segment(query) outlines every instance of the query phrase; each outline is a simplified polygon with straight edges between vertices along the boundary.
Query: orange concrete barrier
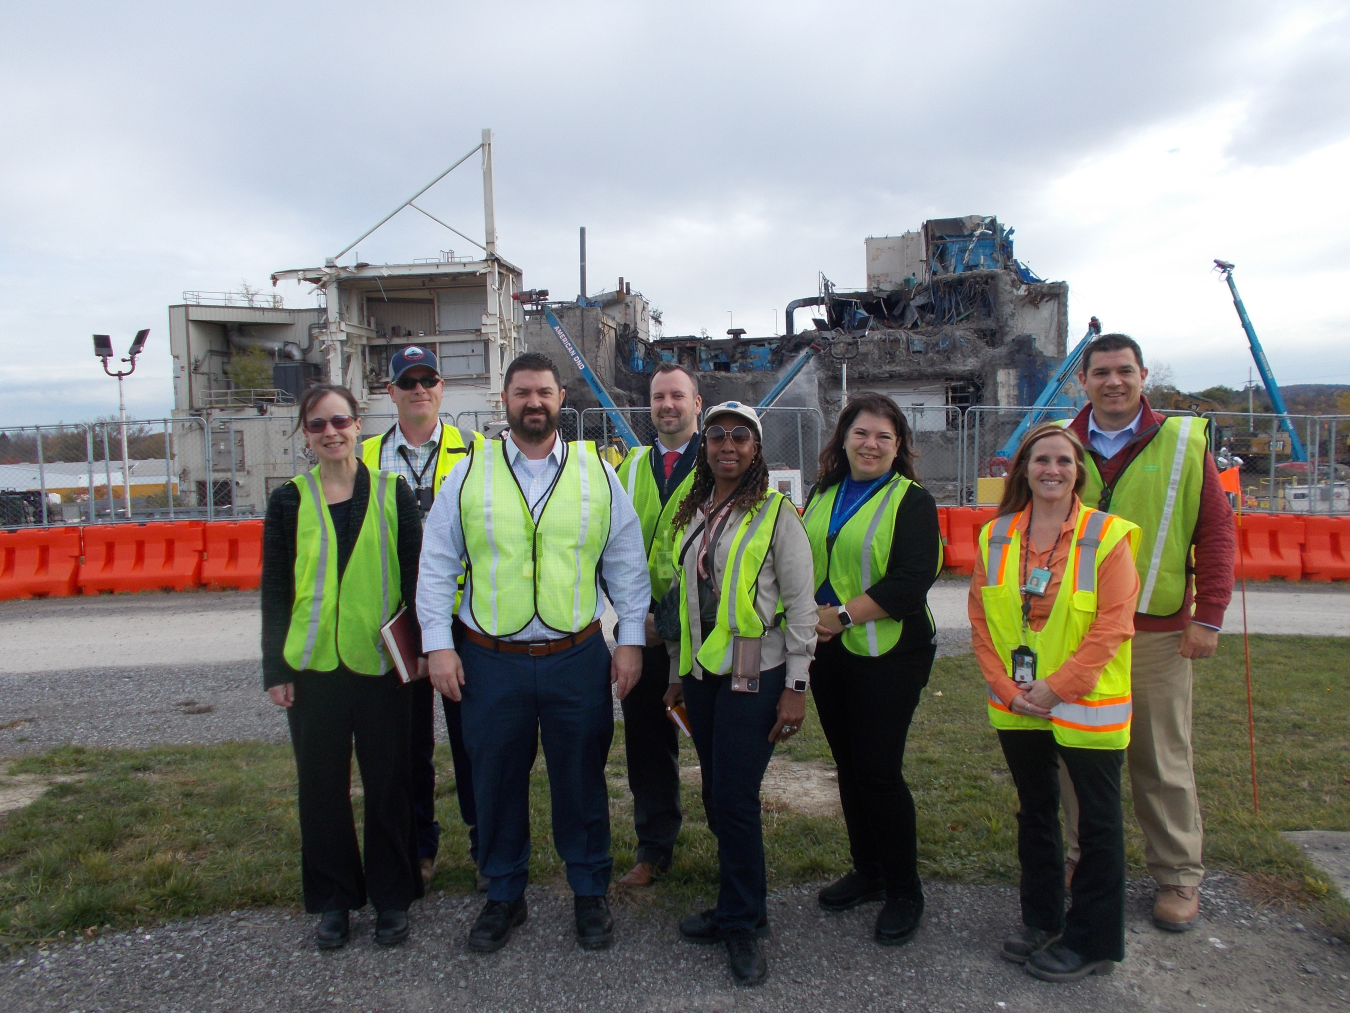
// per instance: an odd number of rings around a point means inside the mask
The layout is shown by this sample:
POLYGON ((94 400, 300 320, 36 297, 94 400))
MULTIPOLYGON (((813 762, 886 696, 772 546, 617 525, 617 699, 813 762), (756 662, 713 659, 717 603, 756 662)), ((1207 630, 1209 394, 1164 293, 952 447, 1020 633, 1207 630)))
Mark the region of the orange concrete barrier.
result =
POLYGON ((203 521, 180 521, 85 526, 84 531, 84 560, 79 569, 77 584, 83 593, 114 592, 132 592, 150 590, 184 590, 200 586, 204 542, 203 521))
POLYGON ((263 521, 259 520, 206 523, 204 529, 204 554, 200 578, 202 585, 213 588, 255 589, 259 586, 261 573, 263 521))
POLYGON ((1303 572, 1302 546, 1305 538, 1305 522, 1302 518, 1289 515, 1267 514, 1244 514, 1236 518, 1239 558, 1235 560, 1234 577, 1244 576, 1249 580, 1266 580, 1277 577, 1287 580, 1299 580, 1303 572))
POLYGON ((1302 553, 1302 574, 1305 579, 1322 582, 1340 580, 1350 580, 1350 517, 1310 517, 1304 518, 1305 536, 1302 553))
POLYGON ((979 547, 979 534, 982 527, 996 515, 997 507, 952 507, 947 509, 947 529, 945 533, 944 566, 958 573, 972 574, 979 547))
POLYGON ((76 577, 81 554, 81 528, 71 527, 35 528, 0 531, 0 599, 11 599, 50 596, 73 596, 76 592, 76 577))

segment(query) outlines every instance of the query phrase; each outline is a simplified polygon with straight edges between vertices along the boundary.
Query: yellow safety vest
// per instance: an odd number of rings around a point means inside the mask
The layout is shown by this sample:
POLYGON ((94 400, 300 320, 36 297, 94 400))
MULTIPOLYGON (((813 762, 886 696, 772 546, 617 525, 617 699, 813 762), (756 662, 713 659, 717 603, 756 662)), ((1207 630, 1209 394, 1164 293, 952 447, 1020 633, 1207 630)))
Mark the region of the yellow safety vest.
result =
POLYGON ((507 637, 522 631, 536 616, 548 627, 562 634, 579 632, 595 619, 597 596, 596 574, 610 531, 611 491, 605 468, 592 442, 564 443, 562 464, 548 493, 537 525, 508 461, 506 441, 494 441, 472 452, 460 494, 460 513, 468 559, 470 610, 479 628, 493 637, 507 637))
MULTIPOLYGON (((1048 619, 1040 632, 1022 628, 1021 563, 1022 534, 1013 528, 1018 514, 1004 514, 982 527, 979 546, 986 565, 986 583, 981 592, 986 620, 993 644, 1003 662, 1008 678, 1012 678, 1011 653, 1023 644, 1037 653, 1037 679, 1051 676, 1074 654, 1097 615, 1097 574, 1103 560, 1122 539, 1128 539, 1132 554, 1137 552, 1140 536, 1139 526, 1118 517, 1081 505, 1067 556, 1067 565, 1048 619)), ((1062 702, 1054 707, 1050 719, 1011 713, 989 688, 988 711, 992 726, 1001 730, 1052 729, 1057 742, 1070 748, 1125 749, 1129 742, 1131 714, 1131 642, 1127 639, 1104 669, 1094 690, 1074 703, 1062 702)))
MULTIPOLYGON (((812 548, 815 586, 817 592, 828 578, 841 602, 845 603, 865 591, 886 573, 889 565, 897 512, 910 487, 918 484, 893 472, 890 480, 873 494, 841 528, 832 543, 828 535, 835 499, 842 482, 814 492, 807 505, 803 519, 812 548)), ((900 641, 904 623, 887 616, 845 629, 839 641, 845 649, 858 656, 878 657, 891 651, 900 641)), ((939 538, 938 575, 942 567, 942 550, 939 538)))
MULTIPOLYGON (((434 493, 438 493, 446 477, 455 464, 470 450, 464 441, 467 434, 473 447, 482 447, 486 439, 480 432, 466 431, 441 422, 438 456, 433 471, 432 488, 434 493)), ((398 424, 396 424, 380 436, 370 437, 362 442, 362 460, 372 472, 379 470, 382 449, 387 442, 392 442, 398 424)))
POLYGON ((771 544, 777 520, 785 497, 774 490, 769 490, 764 500, 745 514, 734 536, 723 576, 715 629, 695 650, 690 615, 700 615, 697 581, 687 579, 684 557, 701 532, 701 525, 692 532, 688 542, 683 528, 676 535, 673 543, 681 547, 674 561, 674 568, 680 582, 680 675, 692 673, 695 656, 704 672, 726 675, 731 669, 733 639, 737 637, 760 638, 777 619, 777 615, 762 618, 754 607, 758 578, 771 544))
POLYGON ((631 449, 618 468, 617 475, 640 519, 647 556, 653 598, 660 600, 668 590, 674 575, 671 559, 674 545, 674 532, 671 521, 693 484, 695 472, 692 468, 663 504, 649 457, 653 447, 645 446, 631 449))
POLYGON ((397 474, 369 469, 370 487, 365 517, 345 570, 339 580, 337 536, 316 468, 292 479, 301 494, 296 533, 295 595, 290 626, 283 650, 284 659, 294 670, 334 671, 341 663, 354 672, 377 677, 393 667, 379 630, 402 606, 398 545, 397 474))

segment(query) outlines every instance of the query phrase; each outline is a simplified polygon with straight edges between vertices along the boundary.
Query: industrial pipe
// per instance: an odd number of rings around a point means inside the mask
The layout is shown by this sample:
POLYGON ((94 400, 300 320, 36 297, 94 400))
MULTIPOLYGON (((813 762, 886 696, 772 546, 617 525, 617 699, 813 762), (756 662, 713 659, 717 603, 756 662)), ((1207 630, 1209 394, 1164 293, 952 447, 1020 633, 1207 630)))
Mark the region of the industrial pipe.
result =
POLYGON ((785 318, 786 336, 792 336, 794 332, 793 316, 795 310, 806 306, 825 305, 826 301, 821 295, 794 300, 788 303, 785 312, 785 318))

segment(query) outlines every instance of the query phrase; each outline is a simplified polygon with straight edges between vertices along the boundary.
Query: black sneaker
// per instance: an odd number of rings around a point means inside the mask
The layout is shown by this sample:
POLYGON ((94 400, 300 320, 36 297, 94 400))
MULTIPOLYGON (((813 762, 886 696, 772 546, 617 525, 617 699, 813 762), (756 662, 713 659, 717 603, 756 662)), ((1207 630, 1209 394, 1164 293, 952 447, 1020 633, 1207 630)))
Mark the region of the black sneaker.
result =
POLYGON ((348 911, 344 910, 323 912, 315 937, 315 946, 320 949, 333 949, 343 947, 348 940, 350 932, 348 911))
POLYGON ((748 929, 737 927, 726 930, 722 935, 727 948, 730 969, 735 983, 742 986, 755 986, 763 983, 767 976, 767 962, 762 953, 755 933, 748 929))
POLYGON ((528 916, 524 895, 510 902, 491 900, 487 901, 467 939, 467 944, 470 949, 480 952, 493 952, 502 948, 509 939, 515 927, 524 923, 528 916))
MULTIPOLYGON (((679 925, 679 932, 682 939, 695 944, 713 944, 722 941, 722 932, 717 923, 715 909, 708 909, 682 919, 679 925)), ((760 919, 756 926, 754 933, 757 939, 768 939, 771 933, 766 913, 760 919)))
POLYGON ((1033 954, 1058 941, 1062 933, 1048 931, 1023 924, 1017 932, 1005 939, 1000 948, 999 955, 1004 959, 1020 965, 1025 963, 1033 954))
POLYGON ((1033 976, 1046 981, 1061 983, 1077 981, 1090 975, 1110 975, 1115 967, 1115 962, 1110 960, 1087 961, 1081 956, 1060 943, 1054 943, 1033 953, 1024 964, 1024 969, 1033 976))
POLYGON ((853 908, 862 904, 885 899, 884 883, 880 880, 874 880, 864 876, 856 870, 852 870, 843 877, 818 893, 818 901, 821 907, 830 912, 842 912, 853 908))
POLYGON ((574 901, 574 910, 577 942, 582 949, 597 950, 607 948, 612 940, 613 932, 613 920, 605 896, 575 896, 574 901))
POLYGON ((378 913, 374 937, 375 943, 382 946, 392 946, 400 944, 408 938, 409 932, 409 923, 406 911, 387 911, 378 913))
POLYGON ((876 921, 874 932, 874 940, 881 945, 902 945, 911 940, 919 928, 924 910, 924 902, 922 896, 917 898, 905 897, 888 898, 876 921))

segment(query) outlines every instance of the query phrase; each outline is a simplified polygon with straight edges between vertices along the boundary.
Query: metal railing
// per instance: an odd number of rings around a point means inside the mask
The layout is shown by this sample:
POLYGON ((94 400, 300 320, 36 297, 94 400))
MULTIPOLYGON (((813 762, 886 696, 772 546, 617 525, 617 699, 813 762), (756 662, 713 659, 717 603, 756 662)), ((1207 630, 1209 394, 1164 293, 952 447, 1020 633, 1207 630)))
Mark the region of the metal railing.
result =
POLYGON ((182 293, 184 303, 196 305, 219 305, 279 309, 284 308, 284 297, 278 294, 265 294, 257 292, 216 292, 189 290, 182 293))
POLYGON ((296 401, 287 390, 276 388, 244 388, 242 389, 215 389, 202 392, 203 403, 205 407, 250 407, 259 404, 291 405, 296 401))

